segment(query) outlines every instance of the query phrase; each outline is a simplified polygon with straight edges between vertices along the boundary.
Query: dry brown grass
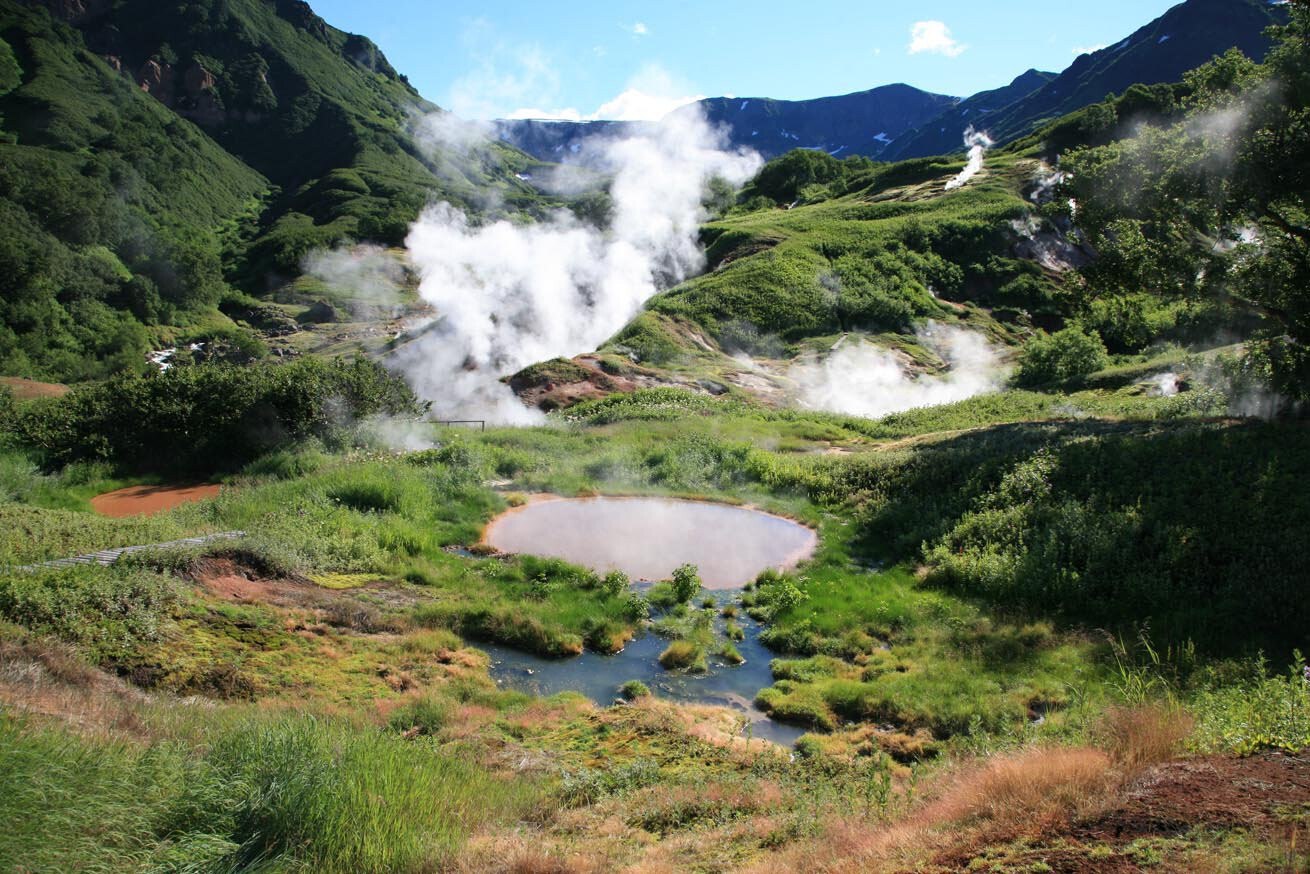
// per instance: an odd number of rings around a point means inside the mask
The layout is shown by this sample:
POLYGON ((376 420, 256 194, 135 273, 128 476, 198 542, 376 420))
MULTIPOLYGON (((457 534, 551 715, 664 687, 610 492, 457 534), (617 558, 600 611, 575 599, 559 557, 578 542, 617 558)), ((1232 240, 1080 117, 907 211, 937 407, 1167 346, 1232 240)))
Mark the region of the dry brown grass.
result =
POLYGON ((1110 752, 1121 769, 1130 775, 1152 765, 1171 760, 1175 757, 1194 728, 1194 719, 1179 707, 1164 705, 1152 705, 1135 708, 1114 708, 1107 713, 1099 732, 1105 746, 1110 752))
POLYGON ((1099 749, 1079 748, 1040 748, 994 758, 952 783, 920 813, 925 822, 973 825, 984 823, 1000 832, 1017 833, 1067 814, 1084 815, 1096 809, 1117 781, 1110 756, 1099 749))
POLYGON ((152 697, 120 680, 86 664, 71 647, 55 641, 28 640, 24 641, 0 641, 0 705, 36 718, 54 720, 76 731, 93 736, 138 737, 148 732, 141 713, 152 697))
POLYGON ((1112 805, 1127 783, 1152 766, 1173 759, 1193 727, 1189 717, 1175 707, 1116 708, 1107 714, 1097 734, 1102 747, 1052 747, 1032 748, 950 767, 937 774, 924 793, 924 800, 898 822, 880 826, 857 818, 830 823, 818 838, 795 844, 745 870, 759 874, 781 870, 803 870, 824 874, 910 870, 934 857, 968 856, 968 848, 1039 834, 1070 820, 1093 816, 1112 805))

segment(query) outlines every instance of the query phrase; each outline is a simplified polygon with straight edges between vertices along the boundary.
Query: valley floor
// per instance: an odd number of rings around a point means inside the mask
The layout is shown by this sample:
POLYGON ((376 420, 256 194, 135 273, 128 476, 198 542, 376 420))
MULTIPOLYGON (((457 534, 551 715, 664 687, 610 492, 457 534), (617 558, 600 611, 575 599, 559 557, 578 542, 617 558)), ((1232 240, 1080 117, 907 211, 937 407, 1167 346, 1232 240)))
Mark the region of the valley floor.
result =
POLYGON ((1292 620, 1284 604, 1216 617, 1181 578, 1159 593, 1139 581, 1113 598, 1115 560, 1136 563, 1145 579, 1172 580, 1153 563, 1162 543, 1178 544, 1172 563, 1242 561, 1263 575, 1286 566, 1276 541, 1304 521, 1297 490, 1310 455, 1305 427, 1179 414, 1179 402, 1099 387, 1058 395, 1012 392, 873 421, 769 409, 664 389, 594 401, 546 428, 440 432, 437 448, 417 453, 307 446, 258 461, 211 499, 152 516, 108 519, 86 512, 94 493, 127 484, 86 468, 45 475, 7 455, 0 552, 11 565, 100 549, 239 528, 245 540, 132 555, 113 565, 0 576, 0 818, 0 854, 11 870, 636 871, 1303 871, 1309 869, 1310 693, 1300 675, 1270 671, 1251 646, 1224 646, 1237 626, 1285 659, 1276 631, 1292 620), (645 594, 558 560, 490 555, 477 546, 487 520, 531 495, 654 494, 748 503, 804 521, 820 533, 818 553, 793 573, 767 573, 727 604, 679 600, 665 584, 645 594), (701 660, 725 651, 743 614, 762 622, 774 680, 755 701, 776 718, 811 729, 790 751, 744 732, 740 711, 671 701, 625 686, 623 702, 601 707, 574 693, 539 699, 496 685, 479 640, 556 658, 620 649, 635 633, 657 633, 701 660), (1084 568, 1084 580, 1015 570, 999 534, 982 553, 975 535, 985 525, 1034 545, 1059 533, 1064 549, 1061 568, 1084 568), (1234 514, 1271 528, 1265 555, 1223 552, 1234 514), (1257 504, 1212 501, 1238 483, 1258 483, 1257 504), (1146 490, 1140 472, 1172 459, 1146 490))

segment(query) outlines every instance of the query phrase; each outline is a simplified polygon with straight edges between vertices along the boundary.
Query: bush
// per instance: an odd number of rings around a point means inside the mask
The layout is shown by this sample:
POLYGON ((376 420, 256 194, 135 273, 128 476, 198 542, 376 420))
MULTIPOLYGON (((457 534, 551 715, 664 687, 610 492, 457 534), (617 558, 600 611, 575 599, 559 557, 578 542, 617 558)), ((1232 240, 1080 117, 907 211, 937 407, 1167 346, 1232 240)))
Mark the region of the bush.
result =
POLYGON ((600 584, 601 589, 610 597, 618 597, 627 591, 630 585, 630 579, 626 574, 618 570, 612 570, 604 575, 601 579, 600 584))
POLYGON ((1247 755, 1262 749, 1270 749, 1299 752, 1310 746, 1310 674, 1298 652, 1296 661, 1284 675, 1238 685, 1203 691, 1191 703, 1191 709, 1197 718, 1196 742, 1201 749, 1247 755))
POLYGON ((699 591, 702 584, 695 565, 685 564, 674 570, 672 577, 672 587, 674 597, 678 603, 689 603, 699 591))
POLYGON ((137 569, 118 570, 89 566, 77 566, 39 572, 0 575, 0 619, 20 625, 38 634, 48 634, 82 645, 97 662, 126 657, 137 643, 158 638, 171 609, 178 603, 180 595, 176 585, 168 578, 137 569))
POLYGON ((42 452, 49 463, 61 465, 80 460, 106 460, 130 469, 190 473, 212 472, 239 467, 267 454, 311 438, 336 439, 347 424, 370 415, 417 413, 417 401, 402 380, 366 359, 327 362, 307 357, 291 364, 242 367, 215 364, 173 368, 163 373, 119 377, 104 383, 81 386, 65 397, 26 405, 9 426, 17 440, 42 452))
POLYGON ((436 735, 450 720, 453 708, 450 701, 430 695, 426 695, 409 702, 393 712, 388 722, 391 729, 399 732, 423 735, 436 735))
POLYGON ((1050 335, 1039 336, 1028 343, 1021 354, 1017 381, 1020 385, 1030 387, 1050 385, 1093 373, 1108 366, 1109 360, 1105 346, 1098 334, 1071 327, 1050 335))

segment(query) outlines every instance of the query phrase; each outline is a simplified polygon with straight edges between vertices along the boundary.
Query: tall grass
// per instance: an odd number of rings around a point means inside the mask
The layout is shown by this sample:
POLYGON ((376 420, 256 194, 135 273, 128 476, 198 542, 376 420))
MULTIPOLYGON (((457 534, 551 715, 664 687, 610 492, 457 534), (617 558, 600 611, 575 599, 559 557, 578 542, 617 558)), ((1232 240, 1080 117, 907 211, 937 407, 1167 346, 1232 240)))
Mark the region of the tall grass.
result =
POLYGON ((65 733, 0 718, 0 859, 21 860, 24 871, 239 870, 317 870, 325 872, 414 872, 435 870, 481 826, 524 816, 539 800, 539 787, 529 779, 502 780, 456 754, 442 751, 424 739, 409 741, 370 728, 305 717, 257 715, 219 723, 205 745, 193 750, 178 740, 162 740, 143 747, 85 740, 65 733))

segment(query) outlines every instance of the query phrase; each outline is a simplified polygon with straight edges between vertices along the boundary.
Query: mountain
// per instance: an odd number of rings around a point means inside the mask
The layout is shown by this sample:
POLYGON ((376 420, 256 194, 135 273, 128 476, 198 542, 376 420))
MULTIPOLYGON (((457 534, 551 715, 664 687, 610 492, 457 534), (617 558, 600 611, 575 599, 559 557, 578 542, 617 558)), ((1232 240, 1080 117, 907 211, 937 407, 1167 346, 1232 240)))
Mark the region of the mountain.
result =
MULTIPOLYGON (((710 124, 726 129, 731 146, 751 147, 768 160, 797 148, 815 149, 843 157, 850 155, 878 156, 892 141, 958 102, 956 98, 926 92, 903 84, 894 84, 848 95, 796 101, 761 98, 707 98, 674 113, 702 112, 710 124)), ((583 122, 528 120, 501 120, 493 123, 499 138, 541 160, 559 161, 579 152, 586 140, 599 136, 610 137, 627 135, 647 124, 605 121, 583 122)))
POLYGON ((223 228, 233 228, 243 214, 255 211, 270 182, 88 51, 78 32, 53 20, 45 10, 0 5, 0 72, 0 138, 0 367, 7 373, 70 379, 94 377, 142 362, 147 340, 143 325, 172 320, 178 313, 216 305, 223 292, 223 228))
POLYGON ((540 215, 543 199, 518 176, 537 162, 509 146, 455 147, 432 120, 449 119, 418 95, 369 40, 331 28, 299 0, 196 0, 162 4, 147 0, 0 0, 0 371, 70 381, 143 366, 147 349, 176 341, 179 328, 232 331, 234 325, 214 308, 240 291, 259 295, 297 276, 308 252, 352 239, 398 245, 424 204, 437 197, 476 212, 488 202, 507 214, 540 215))
MULTIPOLYGON (((897 140, 883 157, 895 160, 949 153, 960 149, 962 131, 970 124, 985 129, 999 144, 1019 139, 1048 122, 1138 84, 1149 85, 1179 81, 1184 73, 1235 46, 1256 60, 1262 59, 1271 45, 1264 30, 1286 19, 1285 10, 1262 0, 1187 0, 1111 47, 1078 57, 1063 73, 1025 94, 1017 94, 1008 106, 978 94, 897 140)), ((1025 79, 1021 77, 1003 92, 1011 91, 1025 79)))
MULTIPOLYGON (((960 152, 964 131, 971 125, 987 131, 999 144, 1016 140, 1063 116, 1140 83, 1148 85, 1178 81, 1184 73, 1235 46, 1252 58, 1261 59, 1270 46, 1264 29, 1287 18, 1281 5, 1258 0, 1187 0, 1112 47, 1081 56, 1060 75, 1031 69, 1006 86, 960 99, 925 92, 899 83, 849 95, 785 102, 766 98, 710 98, 694 104, 711 122, 728 130, 730 145, 754 148, 768 160, 796 148, 816 149, 842 157, 857 155, 892 161, 960 152)), ((500 120, 493 124, 498 138, 542 160, 560 161, 580 152, 587 139, 628 135, 641 124, 607 121, 575 122, 532 120, 500 120)))
POLYGON ((905 157, 919 157, 951 153, 960 149, 964 132, 971 123, 977 125, 997 112, 1032 94, 1057 78, 1059 74, 1030 69, 1002 88, 982 92, 960 101, 923 125, 903 134, 885 149, 882 157, 894 160, 906 148, 922 148, 921 143, 932 142, 944 147, 920 154, 916 152, 905 157))
POLYGON ((836 156, 859 155, 876 156, 902 132, 910 130, 957 102, 957 98, 930 93, 902 84, 893 84, 854 94, 799 101, 786 101, 763 98, 714 98, 700 101, 698 105, 710 124, 727 128, 733 145, 749 145, 768 160, 796 148, 808 148, 827 152, 836 156))
POLYGON ((306 250, 347 238, 399 243, 418 212, 432 195, 465 207, 494 191, 511 209, 532 207, 538 194, 515 176, 530 162, 509 148, 468 160, 456 151, 428 147, 412 134, 415 119, 438 108, 424 100, 369 39, 332 28, 302 0, 200 0, 161 4, 152 0, 27 0, 44 6, 80 30, 90 51, 170 109, 201 127, 219 144, 270 180, 278 191, 261 217, 262 239, 251 249, 251 276, 294 274, 306 250))
POLYGON ((651 122, 602 121, 564 121, 537 119, 499 119, 491 123, 493 133, 496 138, 540 160, 561 163, 580 154, 585 143, 608 139, 623 139, 649 127, 651 122))

